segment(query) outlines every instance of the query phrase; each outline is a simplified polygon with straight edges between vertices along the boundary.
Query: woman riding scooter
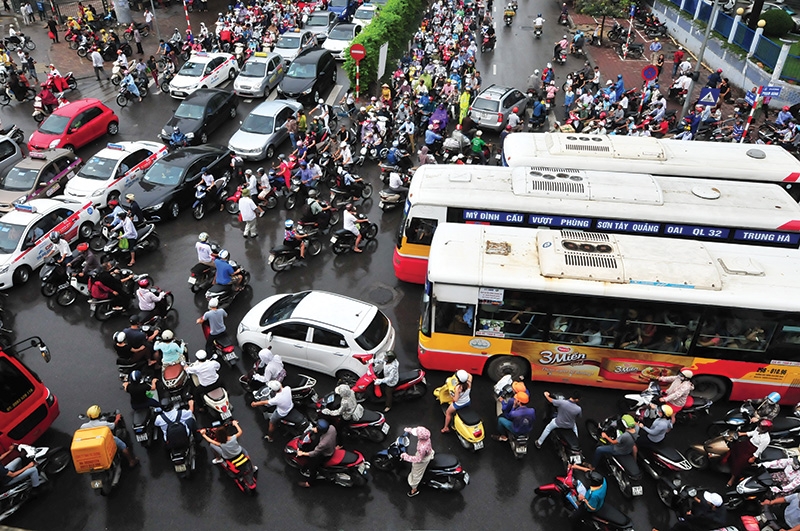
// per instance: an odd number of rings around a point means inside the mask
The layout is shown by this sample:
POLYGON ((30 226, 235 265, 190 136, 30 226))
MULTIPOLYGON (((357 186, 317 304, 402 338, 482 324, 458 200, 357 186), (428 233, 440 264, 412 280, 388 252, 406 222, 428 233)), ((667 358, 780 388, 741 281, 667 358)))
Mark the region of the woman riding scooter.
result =
POLYGON ((448 407, 445 413, 445 421, 444 426, 441 430, 442 434, 450 431, 450 426, 453 416, 457 410, 462 409, 470 405, 470 392, 472 381, 472 376, 464 370, 458 370, 456 373, 459 383, 454 390, 454 395, 451 403, 448 407))

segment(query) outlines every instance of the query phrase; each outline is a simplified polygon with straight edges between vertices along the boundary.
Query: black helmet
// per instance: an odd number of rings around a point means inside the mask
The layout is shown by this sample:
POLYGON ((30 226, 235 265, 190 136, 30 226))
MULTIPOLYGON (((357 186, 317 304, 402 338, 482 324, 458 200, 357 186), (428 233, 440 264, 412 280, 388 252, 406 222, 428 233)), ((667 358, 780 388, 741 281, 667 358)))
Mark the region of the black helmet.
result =
POLYGON ((604 480, 603 476, 599 473, 593 470, 587 474, 591 486, 596 487, 601 486, 604 480))
POLYGON ((50 233, 49 238, 52 243, 56 243, 60 240, 61 236, 60 232, 56 231, 54 231, 50 233))

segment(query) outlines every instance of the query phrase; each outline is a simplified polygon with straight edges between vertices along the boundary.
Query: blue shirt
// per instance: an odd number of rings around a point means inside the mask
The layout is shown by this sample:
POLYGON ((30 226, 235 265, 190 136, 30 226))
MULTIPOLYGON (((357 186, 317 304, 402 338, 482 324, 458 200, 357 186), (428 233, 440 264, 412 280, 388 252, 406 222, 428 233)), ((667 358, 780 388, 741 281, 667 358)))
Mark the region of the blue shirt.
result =
POLYGON ((399 155, 399 151, 397 148, 393 147, 388 151, 387 158, 387 162, 391 165, 396 165, 398 161, 399 155))
POLYGON ((436 133, 432 130, 426 130, 425 135, 425 143, 429 145, 432 144, 436 141, 442 139, 442 136, 436 133))
POLYGON ((604 478, 602 485, 596 489, 588 489, 584 496, 586 505, 590 512, 595 512, 600 509, 604 505, 607 489, 607 483, 604 478))
POLYGON ((233 267, 226 261, 218 258, 214 261, 216 269, 216 283, 222 285, 230 285, 232 282, 232 276, 235 271, 233 267))

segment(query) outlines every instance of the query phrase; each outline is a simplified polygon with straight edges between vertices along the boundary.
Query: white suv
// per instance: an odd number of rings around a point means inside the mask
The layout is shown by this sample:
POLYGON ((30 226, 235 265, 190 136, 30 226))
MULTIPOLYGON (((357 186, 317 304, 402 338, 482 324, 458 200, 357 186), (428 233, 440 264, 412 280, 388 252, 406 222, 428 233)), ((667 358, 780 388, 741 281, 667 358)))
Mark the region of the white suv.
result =
POLYGON ((328 374, 352 383, 366 372, 367 364, 374 355, 394 348, 395 331, 389 319, 374 305, 337 294, 320 291, 306 291, 300 293, 275 295, 267 298, 251 309, 245 316, 238 327, 237 340, 243 351, 253 357, 271 341, 273 352, 281 356, 286 363, 328 374))

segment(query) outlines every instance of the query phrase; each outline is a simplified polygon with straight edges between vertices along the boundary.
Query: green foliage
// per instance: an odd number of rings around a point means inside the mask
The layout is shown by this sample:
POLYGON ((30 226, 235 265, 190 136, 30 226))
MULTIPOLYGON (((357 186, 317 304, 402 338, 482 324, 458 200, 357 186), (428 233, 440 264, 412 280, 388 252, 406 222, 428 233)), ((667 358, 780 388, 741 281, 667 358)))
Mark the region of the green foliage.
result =
POLYGON ((761 13, 761 17, 766 23, 764 30, 764 35, 768 37, 774 37, 779 38, 783 37, 794 28, 794 21, 790 15, 781 9, 770 9, 761 13))
POLYGON ((626 18, 629 12, 630 6, 635 1, 631 0, 575 0, 575 9, 577 13, 586 14, 594 16, 609 16, 626 18))
MULTIPOLYGON (((365 91, 369 84, 377 81, 378 63, 380 48, 383 44, 388 42, 389 46, 388 50, 386 72, 391 74, 396 60, 401 57, 418 28, 419 16, 425 4, 422 0, 388 0, 387 4, 381 10, 378 16, 354 39, 353 44, 358 43, 363 45, 366 51, 366 56, 360 64, 361 91, 365 91)), ((355 86, 355 62, 349 56, 349 47, 345 52, 346 59, 343 67, 349 78, 352 85, 355 86)))

